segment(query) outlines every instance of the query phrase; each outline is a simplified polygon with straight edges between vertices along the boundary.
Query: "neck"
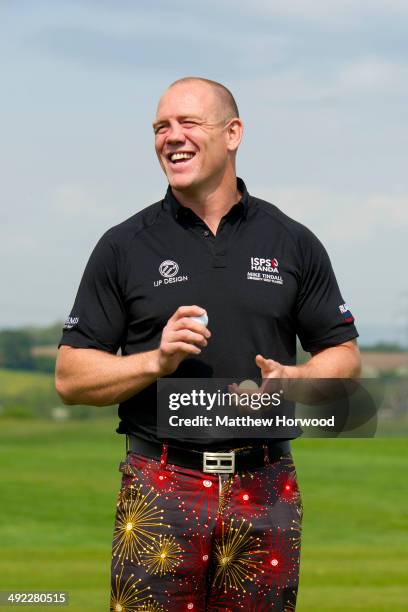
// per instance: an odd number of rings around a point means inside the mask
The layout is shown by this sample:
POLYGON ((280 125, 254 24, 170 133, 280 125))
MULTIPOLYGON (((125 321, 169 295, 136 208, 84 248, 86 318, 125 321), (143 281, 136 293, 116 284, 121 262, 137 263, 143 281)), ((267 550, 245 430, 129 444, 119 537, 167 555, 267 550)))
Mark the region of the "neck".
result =
POLYGON ((221 180, 216 181, 212 184, 208 184, 192 191, 185 190, 181 191, 174 189, 171 190, 181 205, 191 209, 198 216, 204 221, 214 235, 215 234, 221 220, 228 212, 240 199, 241 195, 237 188, 237 181, 235 173, 230 176, 223 176, 221 180))

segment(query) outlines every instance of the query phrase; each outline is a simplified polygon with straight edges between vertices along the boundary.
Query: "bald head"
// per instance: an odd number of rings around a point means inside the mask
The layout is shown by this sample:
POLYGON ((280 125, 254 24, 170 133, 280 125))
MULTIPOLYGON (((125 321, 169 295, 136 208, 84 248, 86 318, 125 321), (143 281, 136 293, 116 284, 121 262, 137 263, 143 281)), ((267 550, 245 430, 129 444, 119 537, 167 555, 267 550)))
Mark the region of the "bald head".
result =
POLYGON ((242 137, 243 125, 238 115, 238 110, 232 94, 221 84, 197 77, 187 77, 176 81, 165 91, 159 101, 153 127, 155 135, 155 147, 159 160, 172 188, 180 198, 181 193, 200 199, 210 192, 219 190, 236 195, 235 157, 242 137))
POLYGON ((239 111, 235 100, 230 90, 220 83, 212 80, 199 77, 191 77, 182 78, 175 81, 168 87, 168 90, 178 85, 185 84, 193 84, 200 83, 209 87, 217 100, 220 111, 220 116, 224 119, 231 119, 235 117, 239 117, 239 111))

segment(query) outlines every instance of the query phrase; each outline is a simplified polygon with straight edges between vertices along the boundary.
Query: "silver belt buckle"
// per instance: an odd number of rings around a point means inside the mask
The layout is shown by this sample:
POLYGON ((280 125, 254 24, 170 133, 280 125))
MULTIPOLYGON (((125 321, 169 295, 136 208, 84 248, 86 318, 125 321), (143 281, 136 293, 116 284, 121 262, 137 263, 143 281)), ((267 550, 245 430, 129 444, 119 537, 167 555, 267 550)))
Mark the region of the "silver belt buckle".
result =
POLYGON ((214 473, 219 474, 226 473, 231 474, 235 472, 235 451, 229 452, 203 452, 203 472, 208 473, 214 473))

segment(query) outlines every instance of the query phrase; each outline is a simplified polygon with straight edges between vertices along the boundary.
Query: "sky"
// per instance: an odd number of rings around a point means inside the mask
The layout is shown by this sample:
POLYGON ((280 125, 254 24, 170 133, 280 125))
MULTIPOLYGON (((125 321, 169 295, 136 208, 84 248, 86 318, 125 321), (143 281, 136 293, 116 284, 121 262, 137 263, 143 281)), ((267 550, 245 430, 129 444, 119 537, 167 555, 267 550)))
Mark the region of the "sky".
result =
POLYGON ((20 0, 0 3, 1 112, 0 117, 0 252, 1 270, 0 327, 49 324, 68 316, 83 270, 92 248, 104 231, 164 196, 166 181, 154 154, 152 123, 158 98, 171 81, 190 74, 221 81, 234 93, 245 125, 245 136, 238 155, 238 175, 244 179, 251 194, 272 202, 287 214, 311 228, 328 250, 342 293, 356 319, 362 342, 393 341, 408 343, 408 284, 407 280, 408 180, 407 164, 408 138, 408 3, 404 0, 251 0, 209 0, 205 2, 124 0, 20 0))

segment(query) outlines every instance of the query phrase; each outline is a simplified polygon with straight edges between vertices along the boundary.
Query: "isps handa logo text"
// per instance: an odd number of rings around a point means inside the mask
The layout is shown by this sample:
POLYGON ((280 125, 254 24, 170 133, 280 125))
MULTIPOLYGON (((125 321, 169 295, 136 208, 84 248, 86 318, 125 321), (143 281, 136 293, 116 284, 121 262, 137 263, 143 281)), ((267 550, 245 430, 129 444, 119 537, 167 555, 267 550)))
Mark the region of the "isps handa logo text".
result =
POLYGON ((279 272, 279 264, 277 258, 268 258, 250 257, 250 265, 251 271, 247 271, 247 279, 271 283, 275 285, 283 285, 283 279, 279 272))
POLYGON ((277 274, 279 274, 278 265, 278 261, 275 257, 271 259, 267 258, 251 257, 251 270, 266 272, 277 274))

